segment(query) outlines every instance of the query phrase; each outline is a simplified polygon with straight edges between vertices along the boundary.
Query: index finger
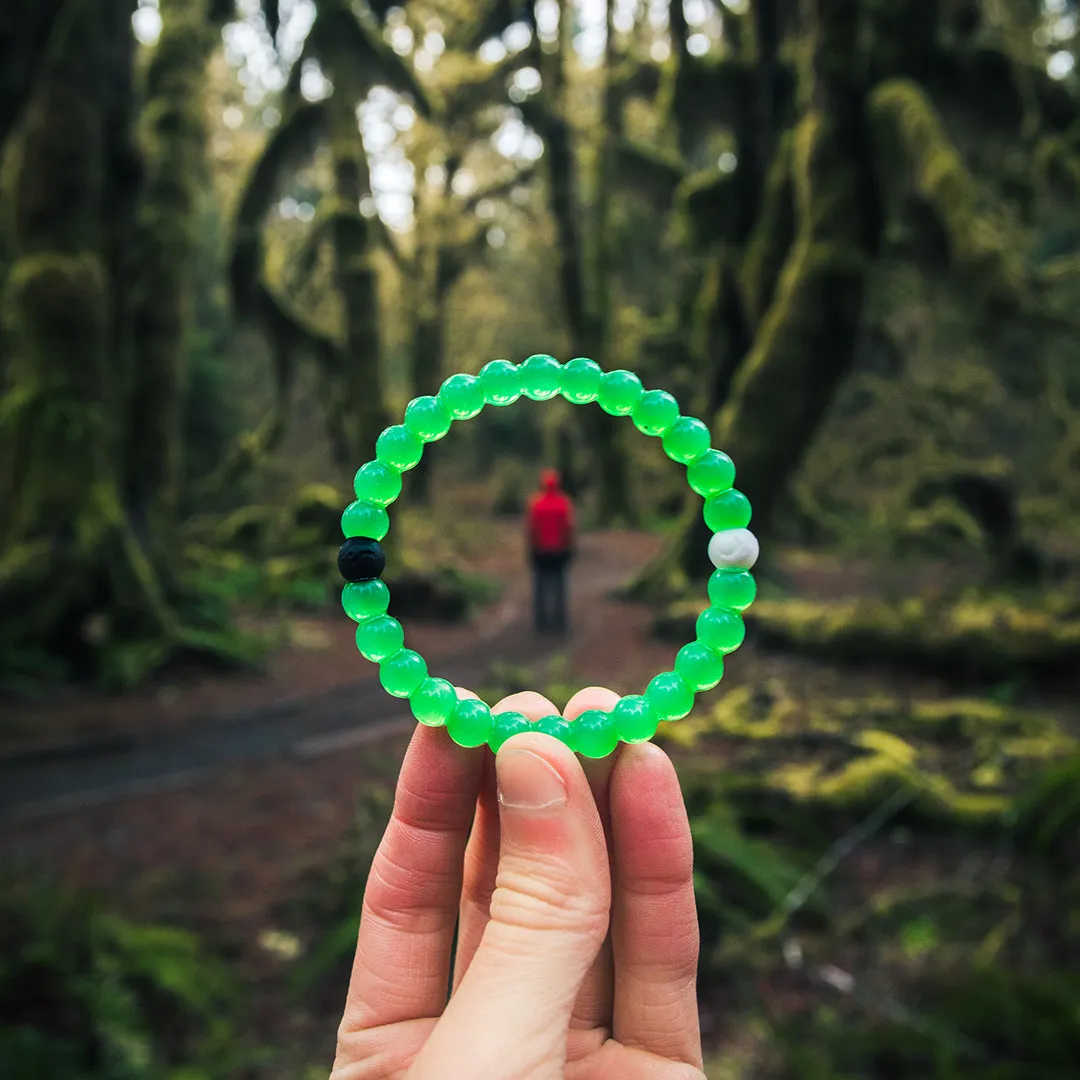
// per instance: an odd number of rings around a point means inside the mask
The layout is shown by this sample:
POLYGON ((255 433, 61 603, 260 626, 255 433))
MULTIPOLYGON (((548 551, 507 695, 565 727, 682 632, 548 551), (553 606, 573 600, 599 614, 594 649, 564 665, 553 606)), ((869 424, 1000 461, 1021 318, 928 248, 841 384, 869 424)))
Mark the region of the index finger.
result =
POLYGON ((460 898, 463 855, 475 808, 486 749, 461 749, 440 729, 418 725, 402 765, 391 819, 374 858, 365 890, 357 948, 342 1027, 347 1032, 440 1014, 446 1003, 452 945, 460 898))

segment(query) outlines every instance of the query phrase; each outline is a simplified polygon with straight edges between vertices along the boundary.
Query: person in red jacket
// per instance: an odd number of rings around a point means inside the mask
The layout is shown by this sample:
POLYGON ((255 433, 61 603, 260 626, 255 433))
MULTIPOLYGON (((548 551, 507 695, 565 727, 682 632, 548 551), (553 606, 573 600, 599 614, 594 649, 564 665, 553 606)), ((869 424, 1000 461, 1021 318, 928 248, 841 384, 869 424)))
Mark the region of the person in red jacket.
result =
POLYGON ((572 502, 561 488, 559 473, 552 469, 545 469, 541 475, 541 488, 529 501, 526 520, 528 548, 534 571, 534 624, 538 633, 563 633, 567 628, 566 572, 574 549, 574 512, 572 502))

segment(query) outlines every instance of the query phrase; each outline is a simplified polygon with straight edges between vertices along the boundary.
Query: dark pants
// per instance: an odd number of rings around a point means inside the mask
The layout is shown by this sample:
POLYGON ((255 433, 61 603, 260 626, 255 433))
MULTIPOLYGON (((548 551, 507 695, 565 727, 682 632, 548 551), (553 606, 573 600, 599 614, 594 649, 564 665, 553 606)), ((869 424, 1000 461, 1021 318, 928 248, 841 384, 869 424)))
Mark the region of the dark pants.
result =
POLYGON ((569 553, 534 553, 532 557, 534 573, 534 625, 538 633, 565 632, 567 625, 566 576, 570 558, 569 553))

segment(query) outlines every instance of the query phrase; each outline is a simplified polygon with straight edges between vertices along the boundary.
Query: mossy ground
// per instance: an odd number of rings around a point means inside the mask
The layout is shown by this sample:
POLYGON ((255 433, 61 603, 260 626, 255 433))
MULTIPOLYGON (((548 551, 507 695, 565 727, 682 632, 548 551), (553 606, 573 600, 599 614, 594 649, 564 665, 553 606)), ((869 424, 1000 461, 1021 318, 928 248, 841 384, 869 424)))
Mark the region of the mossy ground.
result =
MULTIPOLYGON (((1067 868, 1078 839, 1080 763, 1080 718, 1075 711, 1076 595, 1068 581, 1052 592, 1008 593, 976 586, 964 568, 943 578, 930 567, 829 574, 829 561, 801 555, 787 559, 748 616, 752 644, 732 658, 727 693, 711 694, 687 720, 662 727, 660 738, 679 763, 695 828, 703 937, 702 998, 716 1050, 709 1077, 800 1077, 1064 1078, 1074 1069, 1080 989, 1069 970, 1078 946, 1077 887, 1067 868)), ((660 617, 659 628, 673 639, 688 634, 701 602, 687 599, 660 617)))
MULTIPOLYGON (((1068 871, 1080 816, 1080 723, 1067 694, 1007 679, 969 684, 895 664, 850 666, 749 644, 731 657, 724 682, 686 720, 663 727, 660 740, 677 762, 692 817, 703 946, 699 989, 711 1080, 785 1080, 789 1077, 975 1078, 1000 1056, 1015 1076, 1064 1077, 1054 1058, 1073 1041, 1077 995, 1062 967, 1080 944, 1080 894, 1068 871)), ((179 815, 167 872, 119 895, 124 913, 196 925, 250 977, 255 1037, 286 1048, 255 1075, 270 1080, 303 1074, 328 1054, 355 933, 356 901, 387 810, 404 734, 382 745, 329 756, 314 782, 313 766, 292 761, 228 774, 199 794, 200 805, 216 808, 212 838, 199 826, 199 853, 183 854, 194 801, 179 792, 158 805, 153 821, 179 815), (231 851, 227 871, 215 844, 231 851)), ((493 663, 487 683, 474 687, 487 697, 535 686, 561 705, 579 685, 599 679, 626 691, 673 656, 675 645, 645 639, 649 612, 598 593, 590 638, 543 663, 493 663)), ((479 553, 491 548, 492 529, 509 530, 466 512, 476 494, 459 493, 458 513, 439 524, 405 508, 400 518, 412 552, 436 555, 444 543, 479 553)), ((71 872, 94 877, 105 863, 127 882, 133 871, 129 855, 97 848, 113 826, 103 809, 71 872)), ((819 596, 837 592, 821 562, 805 555, 792 561, 786 587, 819 596)), ((851 588, 888 607, 889 576, 847 569, 851 588)), ((642 562, 660 545, 654 539, 633 557, 642 562)))
MULTIPOLYGON (((819 654, 809 657, 751 644, 732 657, 722 687, 703 696, 690 718, 662 727, 659 740, 677 762, 691 814, 702 939, 700 994, 710 1080, 864 1077, 1065 1077, 1078 1030, 1075 1019, 1080 993, 1064 961, 1080 947, 1080 892, 1064 871, 1079 828, 1080 749, 1080 722, 1067 692, 1013 679, 1005 666, 988 682, 873 658, 856 669, 819 654)), ((536 687, 561 705, 593 671, 573 651, 535 667, 493 665, 485 697, 536 687)), ((312 958, 305 970, 314 988, 347 962, 351 935, 343 930, 306 939, 312 958)), ((890 574, 847 575, 867 603, 891 610, 890 574)), ((835 591, 820 561, 801 553, 786 584, 815 568, 817 593, 835 591)), ((920 591, 965 583, 965 570, 944 586, 933 566, 918 571, 920 591)), ((1059 596, 1042 610, 1043 627, 1069 607, 1059 596)), ((303 920, 293 924, 301 935, 312 932, 303 920)))

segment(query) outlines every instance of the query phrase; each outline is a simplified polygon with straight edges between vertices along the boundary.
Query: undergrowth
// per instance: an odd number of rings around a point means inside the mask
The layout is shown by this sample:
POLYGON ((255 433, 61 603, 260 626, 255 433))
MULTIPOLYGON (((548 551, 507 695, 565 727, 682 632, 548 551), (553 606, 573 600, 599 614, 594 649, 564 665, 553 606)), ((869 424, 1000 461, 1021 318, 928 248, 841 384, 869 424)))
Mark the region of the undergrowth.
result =
POLYGON ((253 1058, 237 1024, 239 995, 233 976, 192 934, 179 929, 131 922, 116 915, 97 899, 41 886, 31 888, 8 886, 0 895, 0 1070, 15 1080, 209 1080, 233 1076, 253 1058))

